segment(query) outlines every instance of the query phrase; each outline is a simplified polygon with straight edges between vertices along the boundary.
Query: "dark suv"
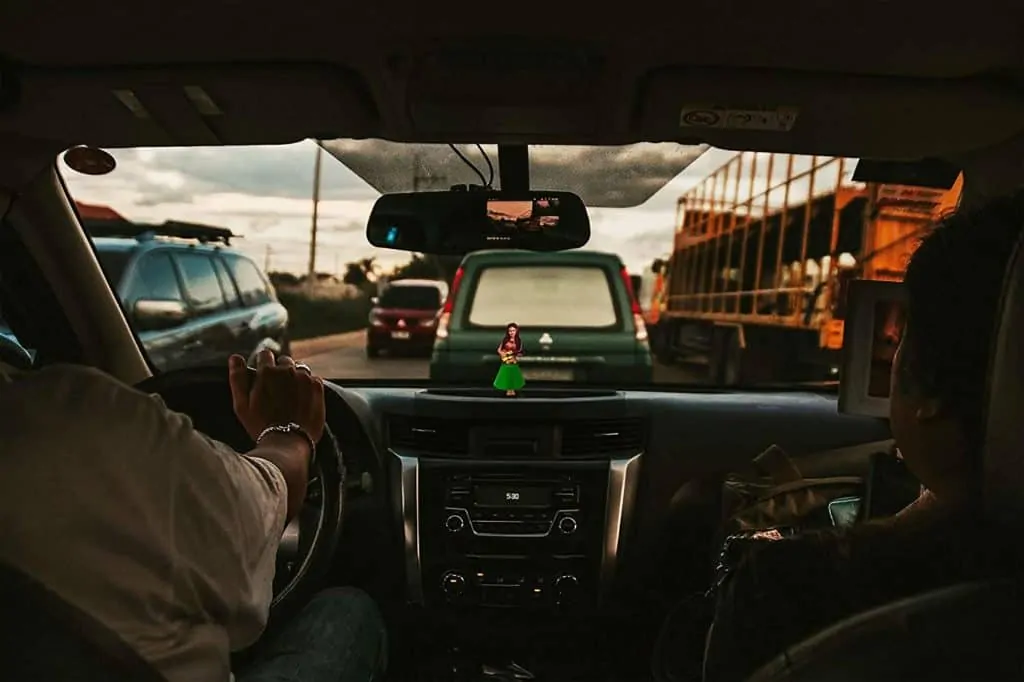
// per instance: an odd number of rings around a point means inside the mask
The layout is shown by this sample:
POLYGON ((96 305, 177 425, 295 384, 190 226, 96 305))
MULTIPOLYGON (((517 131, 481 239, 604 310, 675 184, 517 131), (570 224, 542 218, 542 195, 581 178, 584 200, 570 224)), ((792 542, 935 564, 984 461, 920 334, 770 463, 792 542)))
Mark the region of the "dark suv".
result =
POLYGON ((288 353, 288 312, 278 301, 275 290, 262 270, 249 258, 229 248, 231 231, 221 228, 170 222, 159 225, 144 225, 126 221, 84 220, 102 267, 119 298, 152 363, 160 370, 223 364, 233 352, 251 359, 262 348, 288 353))

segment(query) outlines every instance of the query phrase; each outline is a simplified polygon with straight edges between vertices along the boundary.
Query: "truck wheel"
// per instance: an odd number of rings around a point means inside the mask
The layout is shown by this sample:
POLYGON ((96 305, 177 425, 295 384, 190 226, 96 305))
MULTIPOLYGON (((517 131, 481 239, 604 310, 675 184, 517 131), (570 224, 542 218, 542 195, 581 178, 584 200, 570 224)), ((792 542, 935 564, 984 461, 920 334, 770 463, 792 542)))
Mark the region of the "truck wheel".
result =
POLYGON ((366 356, 371 359, 378 358, 380 354, 380 349, 374 346, 366 345, 366 356))
POLYGON ((712 331, 712 345, 708 364, 710 381, 714 384, 724 386, 736 386, 743 381, 742 371, 743 351, 739 342, 739 335, 736 330, 730 328, 718 327, 712 331))
POLYGON ((676 355, 672 347, 672 328, 663 323, 659 323, 649 328, 651 352, 655 360, 662 365, 672 365, 676 359, 676 355))
POLYGON ((732 331, 727 336, 723 356, 723 361, 721 375, 722 384, 733 388, 742 382, 742 370, 743 350, 740 346, 738 333, 732 331))

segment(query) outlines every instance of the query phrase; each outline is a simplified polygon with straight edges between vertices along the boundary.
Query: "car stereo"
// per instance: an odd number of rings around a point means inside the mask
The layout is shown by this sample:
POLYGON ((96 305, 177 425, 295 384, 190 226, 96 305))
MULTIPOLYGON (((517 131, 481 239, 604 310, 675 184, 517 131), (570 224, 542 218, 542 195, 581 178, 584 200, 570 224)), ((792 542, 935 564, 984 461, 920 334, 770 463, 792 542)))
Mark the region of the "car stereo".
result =
POLYGON ((476 606, 575 607, 594 604, 599 595, 606 528, 609 462, 568 462, 543 466, 520 465, 514 468, 497 464, 426 461, 420 463, 420 543, 425 602, 476 606))
POLYGON ((477 536, 498 536, 543 537, 555 532, 567 535, 577 532, 578 523, 579 484, 568 478, 561 480, 505 480, 491 478, 453 475, 446 486, 446 530, 455 533, 467 530, 477 536))

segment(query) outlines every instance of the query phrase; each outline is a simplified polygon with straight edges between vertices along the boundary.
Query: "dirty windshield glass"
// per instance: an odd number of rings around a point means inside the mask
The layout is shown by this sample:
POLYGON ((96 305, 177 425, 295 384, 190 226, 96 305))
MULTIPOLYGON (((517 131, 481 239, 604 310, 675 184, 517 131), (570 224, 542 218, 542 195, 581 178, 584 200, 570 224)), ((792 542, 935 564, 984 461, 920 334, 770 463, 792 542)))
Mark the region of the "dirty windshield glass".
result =
MULTIPOLYGON (((857 159, 730 151, 672 144, 641 144, 622 147, 530 147, 531 181, 536 189, 575 191, 589 205, 593 239, 584 249, 555 254, 491 251, 455 258, 373 248, 365 239, 365 222, 380 192, 448 190, 453 185, 481 182, 476 172, 445 145, 413 145, 367 140, 329 140, 280 146, 114 150, 117 167, 105 176, 81 175, 57 160, 81 219, 152 364, 161 371, 222 362, 233 352, 251 357, 262 347, 292 354, 329 378, 393 382, 405 379, 490 386, 503 361, 494 351, 509 324, 517 324, 523 349, 516 358, 529 382, 630 385, 765 384, 830 381, 836 379, 843 336, 845 285, 853 278, 900 280, 913 249, 936 218, 957 205, 960 184, 947 191, 852 181, 857 159)), ((461 144, 460 152, 486 174, 487 166, 478 148, 461 144)), ((483 145, 493 164, 498 150, 483 145)))

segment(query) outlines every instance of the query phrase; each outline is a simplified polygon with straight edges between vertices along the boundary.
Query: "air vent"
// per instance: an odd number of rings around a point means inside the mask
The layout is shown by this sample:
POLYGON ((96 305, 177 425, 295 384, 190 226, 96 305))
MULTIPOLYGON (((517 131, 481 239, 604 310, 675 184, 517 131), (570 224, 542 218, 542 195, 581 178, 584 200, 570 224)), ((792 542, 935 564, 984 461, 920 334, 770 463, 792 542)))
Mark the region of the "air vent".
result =
POLYGON ((390 448, 397 450, 408 450, 417 452, 451 456, 466 456, 469 451, 469 423, 459 420, 417 417, 392 416, 388 420, 388 433, 390 448))
POLYGON ((619 453, 636 453, 643 449, 644 441, 644 425, 641 419, 609 419, 566 422, 562 428, 561 458, 583 459, 607 456, 619 453))

